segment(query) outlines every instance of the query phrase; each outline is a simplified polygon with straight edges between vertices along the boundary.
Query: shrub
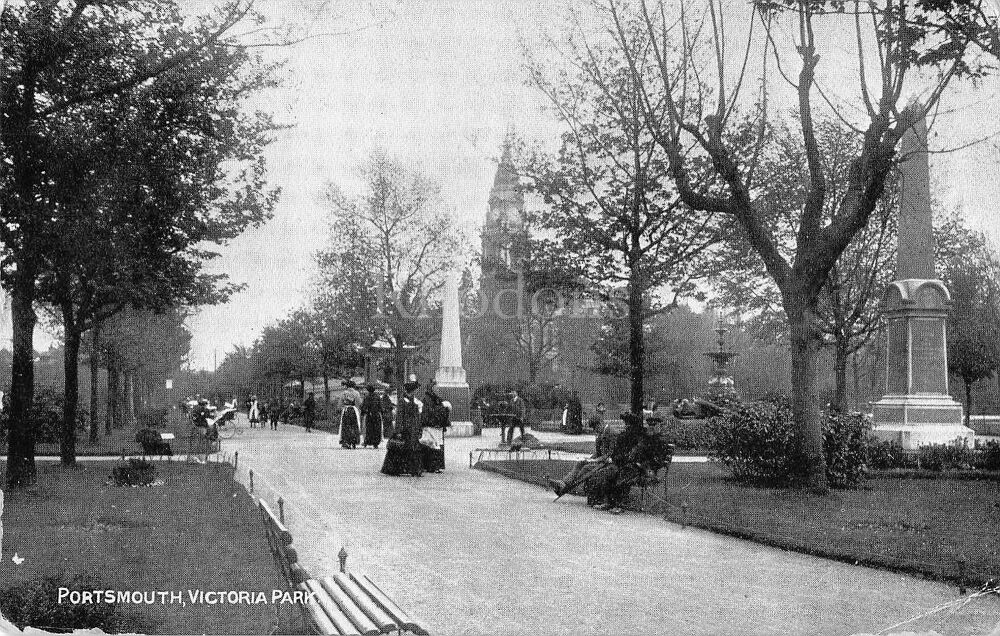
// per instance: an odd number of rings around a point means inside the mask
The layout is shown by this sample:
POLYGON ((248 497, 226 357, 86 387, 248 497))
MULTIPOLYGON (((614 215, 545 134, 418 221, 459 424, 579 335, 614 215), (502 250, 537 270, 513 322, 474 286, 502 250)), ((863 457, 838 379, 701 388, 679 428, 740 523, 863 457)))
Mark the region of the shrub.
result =
POLYGON ((985 445, 979 448, 975 456, 974 467, 981 470, 1000 470, 1000 443, 994 442, 987 442, 985 445))
POLYGON ((77 591, 89 591, 105 589, 110 586, 95 583, 79 577, 71 581, 63 581, 53 577, 45 577, 0 590, 0 604, 4 617, 23 630, 26 626, 43 627, 50 631, 68 631, 72 629, 89 629, 98 628, 110 633, 151 631, 149 626, 133 615, 122 613, 116 603, 73 604, 66 601, 59 602, 59 587, 77 591))
POLYGON ((867 474, 868 459, 867 455, 872 425, 868 417, 860 413, 845 413, 829 412, 824 415, 824 455, 826 463, 826 472, 829 485, 836 488, 843 488, 855 486, 864 481, 867 474))
POLYGON ((972 450, 959 445, 932 444, 920 447, 918 455, 919 464, 921 468, 937 472, 948 470, 971 468, 975 458, 972 450))
MULTIPOLYGON (((58 443, 61 437, 64 397, 60 391, 45 387, 41 387, 35 390, 29 417, 33 424, 36 436, 36 443, 58 443)), ((76 428, 77 432, 86 430, 89 414, 87 410, 78 406, 76 416, 76 428)), ((5 408, 2 415, 2 428, 6 431, 9 427, 8 417, 10 412, 9 408, 5 408)))
MULTIPOLYGON (((797 449, 790 401, 784 395, 772 394, 757 402, 734 404, 726 414, 709 420, 708 432, 714 436, 714 455, 726 465, 738 480, 783 485, 794 482, 800 475, 801 464, 797 460, 797 449)), ((863 481, 867 473, 867 455, 871 426, 870 422, 864 415, 828 413, 823 415, 824 455, 827 466, 827 480, 831 486, 841 488, 855 486, 863 481)))
POLYGON ((677 450, 694 450, 711 449, 715 447, 715 438, 709 420, 701 419, 691 419, 683 420, 674 418, 668 420, 663 432, 663 436, 667 442, 673 444, 677 450))
POLYGON ((172 455, 172 450, 169 444, 163 440, 159 432, 150 428, 145 428, 137 432, 135 439, 142 446, 144 455, 172 455))
POLYGON ((874 470, 904 469, 917 468, 916 454, 906 452, 899 444, 893 441, 886 441, 871 437, 868 442, 867 454, 869 467, 874 470))
POLYGON ((790 405, 787 399, 780 396, 769 400, 743 404, 721 416, 709 419, 709 429, 715 440, 714 455, 726 465, 738 480, 781 484, 789 482, 793 478, 795 449, 794 442, 794 430, 790 405))
POLYGON ((127 462, 115 466, 112 473, 113 482, 118 486, 143 486, 151 484, 155 478, 155 465, 151 462, 147 460, 135 458, 130 458, 127 462))

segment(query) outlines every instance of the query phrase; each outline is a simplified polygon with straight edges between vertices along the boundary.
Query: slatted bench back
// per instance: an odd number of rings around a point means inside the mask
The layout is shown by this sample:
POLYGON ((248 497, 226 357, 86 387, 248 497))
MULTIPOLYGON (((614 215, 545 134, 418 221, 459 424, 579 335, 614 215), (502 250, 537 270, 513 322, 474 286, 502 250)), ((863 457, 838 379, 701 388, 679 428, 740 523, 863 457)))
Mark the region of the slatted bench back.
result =
POLYGON ((369 636, 405 631, 424 636, 429 633, 409 616, 365 575, 338 573, 333 576, 306 580, 299 585, 299 589, 315 594, 307 605, 308 611, 320 633, 332 636, 369 636))
POLYGON ((263 500, 258 500, 269 548, 289 590, 294 590, 298 584, 310 577, 298 563, 298 556, 296 550, 291 546, 292 538, 288 530, 263 500))

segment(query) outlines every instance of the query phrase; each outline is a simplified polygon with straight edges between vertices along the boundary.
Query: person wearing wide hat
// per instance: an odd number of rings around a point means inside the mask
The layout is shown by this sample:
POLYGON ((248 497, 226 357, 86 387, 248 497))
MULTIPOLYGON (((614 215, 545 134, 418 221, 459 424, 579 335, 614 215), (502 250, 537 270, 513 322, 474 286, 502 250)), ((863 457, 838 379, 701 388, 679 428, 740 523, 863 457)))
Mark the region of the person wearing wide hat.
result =
POLYGON ((412 375, 410 380, 403 384, 404 395, 398 400, 397 409, 397 421, 393 437, 387 443, 387 452, 381 469, 382 473, 389 475, 397 475, 407 473, 420 477, 423 471, 420 447, 420 439, 422 432, 420 421, 420 407, 413 396, 414 392, 420 385, 412 375))
POLYGON ((450 424, 450 407, 434 390, 435 382, 431 379, 425 392, 421 418, 422 431, 420 441, 420 447, 423 470, 427 472, 439 472, 445 469, 444 442, 444 432, 450 424))
POLYGON ((340 445, 347 449, 355 449, 360 442, 360 430, 361 416, 358 406, 360 402, 360 396, 355 388, 355 383, 349 379, 342 382, 345 389, 340 398, 341 411, 340 416, 340 445))
POLYGON ((383 426, 382 419, 383 413, 381 403, 377 393, 377 387, 374 383, 367 386, 367 393, 364 398, 361 407, 361 414, 364 432, 364 446, 378 449, 383 437, 383 426))

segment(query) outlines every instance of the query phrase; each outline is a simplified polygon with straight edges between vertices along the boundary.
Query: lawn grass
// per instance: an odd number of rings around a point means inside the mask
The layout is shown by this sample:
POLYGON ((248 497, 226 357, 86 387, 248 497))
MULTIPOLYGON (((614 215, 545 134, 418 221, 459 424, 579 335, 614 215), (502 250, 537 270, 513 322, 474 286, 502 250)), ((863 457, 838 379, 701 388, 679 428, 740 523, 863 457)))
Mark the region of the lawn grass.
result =
MULTIPOLYGON (((670 467, 665 501, 660 490, 646 501, 647 512, 692 525, 786 549, 968 585, 979 585, 1000 579, 1000 482, 994 479, 926 479, 889 476, 870 479, 865 487, 853 490, 836 490, 824 496, 797 490, 748 486, 730 479, 725 468, 716 463, 699 464, 675 464, 670 467), (959 555, 965 558, 965 567, 959 566, 959 555)), ((574 462, 562 460, 482 461, 478 467, 544 486, 546 474, 556 477, 566 473, 574 462)), ((638 490, 633 490, 633 504, 638 502, 638 490)))
MULTIPOLYGON (((68 582, 82 575, 97 583, 99 588, 127 591, 182 591, 186 599, 189 590, 262 590, 270 601, 271 591, 284 585, 268 549, 257 506, 242 486, 232 480, 233 469, 227 464, 156 463, 156 475, 163 485, 122 489, 107 482, 115 462, 101 462, 66 468, 46 463, 38 463, 38 485, 25 491, 5 491, 3 557, 0 566, 0 589, 45 576, 56 576, 68 582), (25 561, 18 566, 11 561, 15 551, 25 561)), ((196 604, 123 605, 122 609, 155 628, 149 633, 180 634, 269 634, 279 619, 278 633, 302 633, 296 605, 196 604)))

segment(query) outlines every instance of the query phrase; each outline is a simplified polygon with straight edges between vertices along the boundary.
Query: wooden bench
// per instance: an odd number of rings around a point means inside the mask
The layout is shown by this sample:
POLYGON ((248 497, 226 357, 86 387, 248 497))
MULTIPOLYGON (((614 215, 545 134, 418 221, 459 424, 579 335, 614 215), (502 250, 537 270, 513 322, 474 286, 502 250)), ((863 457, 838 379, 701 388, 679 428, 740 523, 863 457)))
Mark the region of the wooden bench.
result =
POLYGON ((308 579, 308 575, 298 562, 297 551, 291 546, 292 540, 290 532, 264 501, 259 499, 258 502, 261 513, 268 545, 276 564, 284 579, 289 590, 294 590, 302 582, 308 579))
MULTIPOLYGON (((292 546, 292 537, 286 526, 263 500, 258 500, 269 548, 289 590, 306 591, 308 599, 303 607, 306 617, 316 633, 331 636, 355 636, 409 632, 423 636, 429 633, 410 617, 365 575, 340 572, 331 577, 313 579, 298 562, 297 552, 292 546)), ((347 556, 345 551, 341 556, 342 569, 347 556)))
POLYGON ((298 589, 313 594, 305 604, 311 620, 319 634, 346 636, 367 636, 382 634, 409 632, 423 636, 427 636, 428 632, 412 619, 365 575, 340 573, 320 579, 309 579, 299 584, 298 589))

